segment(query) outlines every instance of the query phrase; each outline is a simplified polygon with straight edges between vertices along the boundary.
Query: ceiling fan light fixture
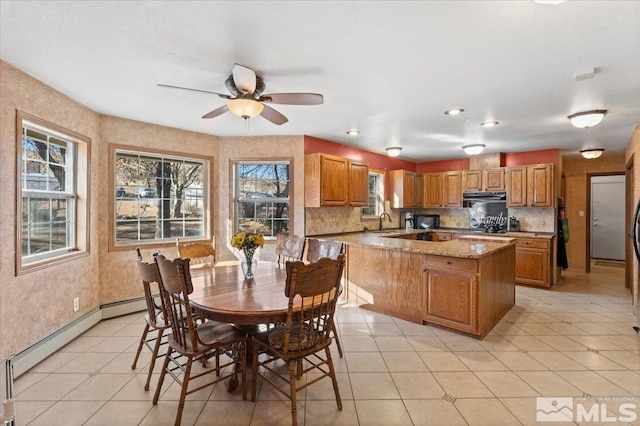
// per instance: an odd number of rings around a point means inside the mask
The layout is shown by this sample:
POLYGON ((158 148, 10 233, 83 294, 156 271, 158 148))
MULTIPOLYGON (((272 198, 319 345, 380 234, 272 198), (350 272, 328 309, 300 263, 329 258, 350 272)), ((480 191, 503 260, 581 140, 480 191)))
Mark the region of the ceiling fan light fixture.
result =
POLYGON ((466 154, 471 155, 476 155, 481 153, 484 149, 486 145, 482 144, 473 144, 469 145, 466 145, 462 147, 466 154))
POLYGON ((591 110, 593 111, 588 111, 576 113, 568 116, 568 118, 573 126, 579 128, 587 128, 595 126, 601 122, 608 111, 606 110, 591 110))
POLYGON ((398 157, 402 149, 402 147, 386 147, 387 155, 391 157, 398 157))
POLYGON ((597 149, 589 149, 581 150, 580 152, 585 159, 595 159, 600 157, 604 151, 604 149, 599 148, 597 149))
POLYGON ((261 114, 264 108, 264 105, 257 101, 250 99, 244 99, 240 98, 238 99, 234 99, 229 101, 227 106, 232 113, 237 116, 246 119, 255 117, 261 114))
POLYGON ((443 113, 446 115, 457 115, 462 113, 463 111, 464 113, 464 109, 460 108, 458 108, 454 109, 448 110, 443 113))

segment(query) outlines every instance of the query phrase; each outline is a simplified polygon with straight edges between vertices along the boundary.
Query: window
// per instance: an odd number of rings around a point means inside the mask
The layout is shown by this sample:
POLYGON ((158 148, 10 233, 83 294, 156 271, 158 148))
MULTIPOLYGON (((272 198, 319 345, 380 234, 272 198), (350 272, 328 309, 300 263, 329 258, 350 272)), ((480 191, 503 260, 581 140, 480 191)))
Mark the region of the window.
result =
POLYGON ((384 190, 384 173, 371 170, 369 171, 368 196, 368 205, 362 208, 362 218, 369 218, 378 217, 383 212, 384 190))
POLYGON ((83 253, 87 250, 87 241, 86 189, 88 185, 87 163, 89 148, 89 139, 73 132, 18 111, 18 119, 22 130, 19 138, 18 195, 18 242, 21 248, 17 251, 17 274, 83 253))
POLYGON ((114 234, 116 246, 138 245, 142 243, 153 243, 174 241, 178 237, 207 237, 209 230, 205 218, 208 217, 207 163, 204 159, 189 158, 114 148, 115 162, 114 193, 113 191, 115 225, 114 234))
POLYGON ((289 233, 290 225, 290 190, 291 184, 290 161, 276 161, 272 162, 238 162, 234 164, 234 171, 235 231, 259 233, 267 237, 274 237, 279 233, 289 233))

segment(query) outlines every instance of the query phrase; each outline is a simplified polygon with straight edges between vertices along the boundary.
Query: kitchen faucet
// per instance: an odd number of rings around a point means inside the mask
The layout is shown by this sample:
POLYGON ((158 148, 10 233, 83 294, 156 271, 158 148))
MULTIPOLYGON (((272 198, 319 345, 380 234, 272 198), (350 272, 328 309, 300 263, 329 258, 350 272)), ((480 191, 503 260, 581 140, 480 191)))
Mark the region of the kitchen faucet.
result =
POLYGON ((383 221, 385 214, 387 217, 389 222, 392 222, 392 220, 390 216, 387 212, 384 212, 380 215, 379 220, 379 231, 382 231, 383 229, 383 221))

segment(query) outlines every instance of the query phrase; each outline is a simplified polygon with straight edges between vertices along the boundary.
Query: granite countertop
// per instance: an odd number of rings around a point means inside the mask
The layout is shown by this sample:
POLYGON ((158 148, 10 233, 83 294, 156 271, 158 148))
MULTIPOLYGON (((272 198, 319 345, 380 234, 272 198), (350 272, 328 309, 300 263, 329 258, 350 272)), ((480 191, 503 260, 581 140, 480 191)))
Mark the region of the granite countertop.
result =
MULTIPOLYGON (((467 228, 439 228, 419 230, 420 229, 413 229, 395 228, 393 229, 386 229, 383 231, 368 231, 369 233, 380 234, 415 234, 425 232, 442 232, 459 234, 463 234, 483 236, 490 236, 522 238, 534 238, 549 239, 553 238, 556 234, 551 232, 531 232, 527 231, 498 233, 487 233, 471 230, 467 228)), ((339 234, 333 234, 334 236, 339 234)))
POLYGON ((480 258, 511 245, 515 245, 516 239, 503 236, 493 236, 481 238, 487 240, 481 242, 462 239, 456 239, 448 241, 424 241, 400 238, 407 235, 422 232, 418 230, 411 230, 397 229, 384 232, 365 232, 320 236, 316 237, 328 239, 349 245, 375 247, 393 250, 399 250, 432 255, 463 258, 480 258))

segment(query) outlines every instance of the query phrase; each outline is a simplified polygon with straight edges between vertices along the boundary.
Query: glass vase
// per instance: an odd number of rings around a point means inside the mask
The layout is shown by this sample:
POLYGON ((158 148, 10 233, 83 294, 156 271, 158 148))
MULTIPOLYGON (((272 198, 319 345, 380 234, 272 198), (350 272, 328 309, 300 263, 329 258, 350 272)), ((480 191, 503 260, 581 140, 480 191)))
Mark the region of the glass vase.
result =
POLYGON ((253 259, 254 254, 256 249, 244 249, 243 252, 244 252, 245 260, 241 261, 241 265, 245 280, 246 279, 254 279, 254 272, 257 265, 257 261, 253 259))

